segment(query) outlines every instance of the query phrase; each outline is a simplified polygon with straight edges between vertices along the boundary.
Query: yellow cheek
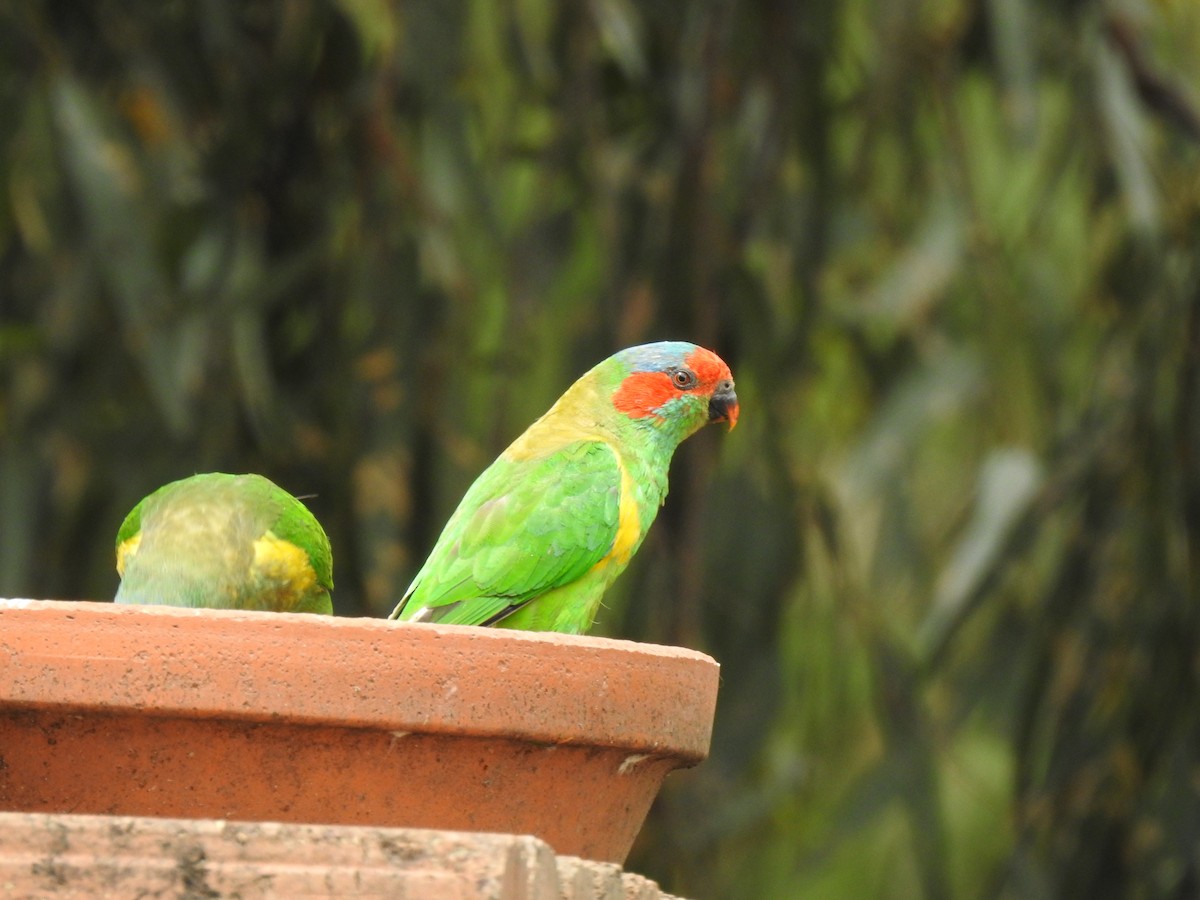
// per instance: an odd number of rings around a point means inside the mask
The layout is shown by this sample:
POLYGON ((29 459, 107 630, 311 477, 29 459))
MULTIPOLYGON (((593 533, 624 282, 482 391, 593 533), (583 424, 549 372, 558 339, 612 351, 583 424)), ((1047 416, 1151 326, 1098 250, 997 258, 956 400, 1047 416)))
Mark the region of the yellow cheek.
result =
POLYGON ((125 564, 128 559, 135 555, 140 544, 141 538, 141 532, 138 533, 122 542, 117 548, 116 553, 116 569, 120 577, 124 577, 125 564))
POLYGON ((253 570, 262 578, 278 584, 286 590, 300 594, 304 594, 315 586, 316 574, 311 565, 307 554, 299 547, 268 532, 254 542, 254 551, 253 570))

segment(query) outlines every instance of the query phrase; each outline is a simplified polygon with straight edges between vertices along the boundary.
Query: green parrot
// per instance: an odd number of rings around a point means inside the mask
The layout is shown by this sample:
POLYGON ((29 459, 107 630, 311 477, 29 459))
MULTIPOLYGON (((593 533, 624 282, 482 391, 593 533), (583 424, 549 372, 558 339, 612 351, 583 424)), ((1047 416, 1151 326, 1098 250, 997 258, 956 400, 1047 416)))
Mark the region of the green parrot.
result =
POLYGON ((640 546, 667 494, 669 464, 677 446, 707 423, 721 421, 736 426, 739 408, 729 367, 715 353, 687 342, 661 342, 624 349, 591 369, 496 459, 472 484, 390 618, 395 619, 577 633, 591 629, 603 595, 640 546))
POLYGON ((332 614, 332 558, 329 540, 319 523, 301 502, 263 476, 207 473, 172 482, 154 491, 135 506, 122 523, 116 539, 116 568, 122 579, 114 601, 119 604, 142 604, 332 614))

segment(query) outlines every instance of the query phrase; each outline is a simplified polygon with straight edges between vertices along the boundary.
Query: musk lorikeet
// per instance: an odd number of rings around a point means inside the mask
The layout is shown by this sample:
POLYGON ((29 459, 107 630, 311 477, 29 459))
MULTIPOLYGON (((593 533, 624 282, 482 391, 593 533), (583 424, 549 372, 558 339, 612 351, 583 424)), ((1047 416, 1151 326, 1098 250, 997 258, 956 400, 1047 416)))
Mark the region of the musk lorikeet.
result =
POLYGON ((117 570, 122 579, 114 602, 119 603, 332 614, 332 555, 327 535, 315 518, 301 502, 261 475, 200 474, 164 485, 140 501, 125 518, 116 539, 117 570))
POLYGON ((709 422, 726 421, 732 430, 740 413, 730 369, 715 353, 688 342, 661 342, 624 349, 591 369, 494 461, 470 487, 391 617, 395 619, 579 633, 591 628, 603 594, 639 548, 667 494, 669 464, 677 445, 709 422))

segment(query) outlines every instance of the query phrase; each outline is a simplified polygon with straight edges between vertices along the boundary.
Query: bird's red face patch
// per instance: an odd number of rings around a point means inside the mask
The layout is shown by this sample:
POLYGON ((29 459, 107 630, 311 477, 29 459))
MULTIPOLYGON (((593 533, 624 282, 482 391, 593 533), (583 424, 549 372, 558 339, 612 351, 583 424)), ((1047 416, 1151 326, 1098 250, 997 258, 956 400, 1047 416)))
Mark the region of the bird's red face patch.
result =
MULTIPOLYGON (((625 378, 613 396, 614 407, 632 418, 640 418, 655 415, 671 400, 689 393, 710 397, 722 382, 732 383, 732 375, 727 365, 714 353, 704 348, 697 348, 684 359, 683 365, 670 371, 651 371, 633 372, 625 378)), ((736 406, 730 421, 736 423, 736 406)))

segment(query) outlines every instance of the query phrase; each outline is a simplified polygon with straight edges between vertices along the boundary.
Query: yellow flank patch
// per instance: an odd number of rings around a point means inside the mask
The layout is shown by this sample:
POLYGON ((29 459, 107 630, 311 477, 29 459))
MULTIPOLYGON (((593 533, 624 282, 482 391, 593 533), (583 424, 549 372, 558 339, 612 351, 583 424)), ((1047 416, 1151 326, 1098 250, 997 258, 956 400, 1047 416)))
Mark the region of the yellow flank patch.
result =
POLYGON ((135 555, 140 544, 141 538, 141 531, 124 541, 117 547, 116 554, 116 569, 120 577, 124 578, 124 571, 127 559, 135 555))
POLYGON ((621 475, 621 485, 618 514, 618 525, 612 548, 603 561, 615 563, 622 566, 628 564, 641 532, 641 523, 637 503, 634 497, 635 488, 631 477, 617 455, 617 460, 621 475))
POLYGON ((268 530, 263 536, 254 542, 254 557, 252 568, 258 577, 275 583, 284 591, 301 597, 315 586, 317 577, 306 552, 291 542, 281 539, 268 530))

